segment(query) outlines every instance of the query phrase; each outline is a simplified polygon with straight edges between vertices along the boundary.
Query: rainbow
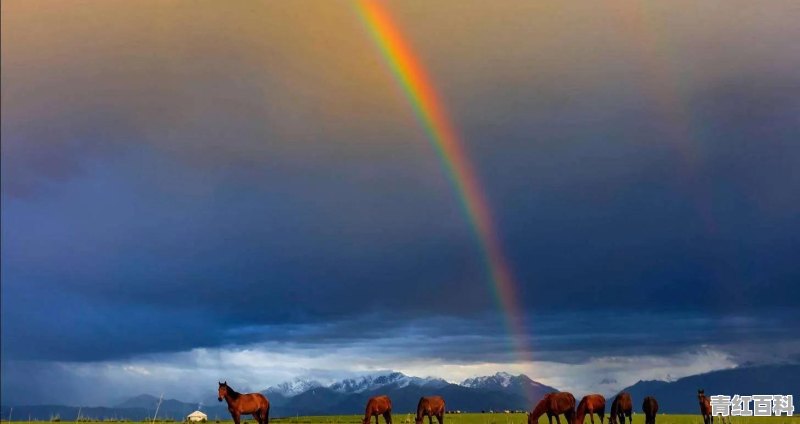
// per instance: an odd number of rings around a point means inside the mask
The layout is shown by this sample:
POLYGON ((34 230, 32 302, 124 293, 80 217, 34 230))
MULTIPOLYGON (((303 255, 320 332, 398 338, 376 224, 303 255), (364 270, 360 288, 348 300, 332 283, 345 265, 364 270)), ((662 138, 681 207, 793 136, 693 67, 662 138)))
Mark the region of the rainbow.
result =
POLYGON ((404 38, 385 7, 377 0, 358 0, 357 11, 390 69, 409 101, 430 142, 439 156, 441 163, 456 191, 462 206, 476 236, 486 263, 493 290, 503 311, 515 352, 522 362, 531 362, 523 313, 517 301, 515 281, 500 242, 486 197, 461 141, 433 85, 419 59, 404 38))

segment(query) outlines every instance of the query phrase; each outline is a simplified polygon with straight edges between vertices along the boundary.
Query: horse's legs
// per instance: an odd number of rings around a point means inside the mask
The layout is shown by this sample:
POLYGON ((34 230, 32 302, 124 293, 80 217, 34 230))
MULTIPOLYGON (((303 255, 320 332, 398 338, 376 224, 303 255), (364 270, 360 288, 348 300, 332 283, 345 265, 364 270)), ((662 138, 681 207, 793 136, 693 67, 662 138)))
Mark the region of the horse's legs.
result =
POLYGON ((233 412, 231 413, 234 423, 235 424, 240 424, 240 414, 237 412, 233 412))
MULTIPOLYGON (((384 415, 384 418, 387 424, 392 424, 392 420, 391 413, 390 411, 386 411, 383 415, 384 415)), ((377 417, 376 418, 377 420, 377 417)))
POLYGON ((441 413, 437 415, 437 419, 439 424, 444 424, 444 412, 441 413))
POLYGON ((560 421, 560 415, 556 414, 555 413, 556 422, 557 424, 561 424, 560 421))
MULTIPOLYGON (((591 424, 595 424, 593 417, 595 415, 591 412, 589 412, 589 415, 591 424)), ((602 417, 601 419, 601 424, 602 424, 602 417)), ((584 424, 582 423, 577 423, 580 424, 584 424)))
POLYGON ((433 420, 434 414, 429 414, 428 416, 429 424, 433 424, 433 420))

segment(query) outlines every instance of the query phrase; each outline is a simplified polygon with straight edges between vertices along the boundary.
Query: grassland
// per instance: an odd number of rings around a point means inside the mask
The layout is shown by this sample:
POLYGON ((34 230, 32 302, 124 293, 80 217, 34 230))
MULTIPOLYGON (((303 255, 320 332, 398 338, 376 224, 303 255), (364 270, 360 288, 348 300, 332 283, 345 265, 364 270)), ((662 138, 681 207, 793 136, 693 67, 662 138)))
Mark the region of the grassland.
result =
MULTIPOLYGON (((447 415, 445 419, 445 424, 527 424, 527 416, 523 414, 509 414, 499 413, 489 414, 471 413, 447 415)), ((270 420, 270 424, 360 424, 363 417, 354 415, 345 415, 341 416, 326 416, 275 418, 270 420)), ((800 424, 800 416, 784 417, 731 417, 731 424, 800 424)), ((702 424, 701 416, 697 415, 684 415, 658 414, 657 419, 657 424, 702 424)), ((414 420, 412 414, 402 414, 396 413, 393 417, 394 424, 413 424, 414 420)), ((633 418, 633 424, 644 424, 644 414, 635 414, 633 418)), ((242 420, 242 424, 256 424, 253 419, 242 420)), ((31 424, 53 424, 48 421, 32 421, 31 424)), ((542 417, 537 424, 549 424, 546 417, 542 417)), ((88 424, 83 422, 79 423, 62 421, 57 424, 88 424)), ((233 424, 231 420, 219 421, 219 424, 233 424)), ((141 421, 131 421, 127 424, 146 424, 141 421)), ((27 424, 27 421, 16 421, 12 424, 27 424)), ((210 420, 207 424, 217 424, 216 420, 210 420)), ((562 416, 561 423, 567 424, 562 416)), ((585 424, 591 424, 587 417, 585 424)), ((597 418, 594 423, 601 424, 597 418)), ((379 423, 384 424, 382 417, 379 423)), ((5 424, 8 422, 3 420, 1 424, 5 424)), ((715 424, 719 422, 715 418, 715 424)))
MULTIPOLYGON (((489 414, 472 413, 468 414, 445 415, 445 424, 527 424, 527 414, 509 414, 499 413, 489 414)), ((351 416, 335 416, 301 417, 277 419, 271 420, 271 424, 361 424, 362 416, 349 415, 351 416)), ((731 424, 800 424, 800 416, 787 417, 732 417, 731 424)), ((703 424, 700 415, 682 415, 658 414, 656 424, 703 424)), ((397 414, 393 415, 393 424, 414 424, 414 417, 410 414, 397 414)), ((644 424, 644 414, 635 414, 633 418, 633 424, 644 424)), ((544 416, 539 419, 538 424, 549 424, 547 418, 544 416)), ((561 423, 566 424, 566 420, 561 416, 561 423)), ((584 424, 590 424, 588 416, 584 424)), ((600 420, 596 418, 595 423, 600 424, 600 420)), ((247 424, 255 424, 252 420, 247 424)), ((384 423, 382 418, 379 423, 384 423)), ((427 419, 423 422, 427 424, 427 419)), ((715 420, 715 424, 719 421, 715 420)))
MULTIPOLYGON (((527 424, 527 414, 513 414, 496 413, 492 414, 472 413, 468 414, 445 415, 445 424, 527 424)), ((349 415, 351 416, 335 416, 301 417, 277 419, 271 420, 271 424, 361 424, 362 416, 349 415)), ((731 424, 800 424, 800 416, 787 417, 731 417, 731 424)), ((703 424, 701 415, 682 415, 658 414, 656 424, 703 424)), ((414 424, 414 417, 410 414, 393 414, 393 424, 414 424)), ((633 424, 644 424, 644 414, 634 414, 633 419, 633 424)), ((544 416, 539 419, 538 424, 549 424, 547 418, 544 416)), ((561 423, 566 424, 566 420, 561 416, 561 423)), ((584 424, 590 424, 588 416, 584 424)), ((600 424, 600 420, 596 418, 595 423, 600 424)), ((255 424, 252 420, 247 424, 255 424)), ((224 422, 220 424, 233 424, 224 422)), ((382 418, 379 423, 384 423, 382 418)), ((427 419, 423 422, 427 424, 427 419)))

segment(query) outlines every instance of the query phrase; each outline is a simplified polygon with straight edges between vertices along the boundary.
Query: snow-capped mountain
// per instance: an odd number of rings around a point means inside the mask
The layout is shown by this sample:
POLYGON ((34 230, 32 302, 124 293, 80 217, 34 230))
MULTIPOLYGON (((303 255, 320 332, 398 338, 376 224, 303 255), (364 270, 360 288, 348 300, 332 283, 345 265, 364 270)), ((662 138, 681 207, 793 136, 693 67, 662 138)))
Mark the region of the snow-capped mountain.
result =
POLYGON ((273 394, 279 394, 286 397, 291 397, 307 391, 314 388, 323 387, 323 384, 315 380, 296 378, 296 379, 278 384, 270 387, 265 390, 266 393, 273 394))
POLYGON ((520 374, 515 376, 506 372, 499 372, 493 375, 477 377, 467 379, 462 382, 461 386, 478 389, 505 391, 511 389, 522 389, 538 391, 542 391, 555 390, 550 387, 534 381, 524 374, 520 374))
POLYGON ((461 385, 465 387, 476 388, 492 388, 497 387, 502 388, 506 388, 510 386, 514 376, 505 372, 499 372, 491 376, 484 376, 469 378, 463 381, 461 385))
MULTIPOLYGON (((411 411, 415 408, 420 396, 424 394, 435 394, 445 397, 450 408, 464 410, 513 410, 530 408, 531 399, 540 399, 545 393, 558 391, 554 388, 537 383, 524 375, 513 375, 501 372, 491 376, 477 377, 466 380, 462 385, 449 383, 441 378, 423 378, 406 375, 400 372, 388 371, 344 379, 328 385, 317 386, 293 396, 276 396, 270 399, 276 413, 289 416, 304 415, 347 414, 362 410, 367 397, 380 394, 389 396, 393 401, 393 409, 400 411, 411 411)), ((296 391, 284 389, 301 387, 307 382, 301 380, 276 386, 283 388, 285 393, 296 391)))
POLYGON ((328 388, 336 392, 343 393, 359 393, 390 385, 394 387, 400 388, 412 385, 431 387, 441 387, 448 384, 445 380, 437 378, 424 378, 409 376, 399 372, 392 372, 387 374, 368 375, 355 378, 345 379, 331 384, 328 388))

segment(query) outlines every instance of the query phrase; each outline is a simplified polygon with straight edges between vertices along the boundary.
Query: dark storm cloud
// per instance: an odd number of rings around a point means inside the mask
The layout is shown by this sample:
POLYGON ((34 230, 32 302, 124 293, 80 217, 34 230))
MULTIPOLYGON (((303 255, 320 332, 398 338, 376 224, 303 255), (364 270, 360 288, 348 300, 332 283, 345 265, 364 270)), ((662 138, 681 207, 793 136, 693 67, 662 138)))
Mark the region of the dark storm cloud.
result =
MULTIPOLYGON (((300 376, 328 381, 364 371, 400 367, 415 375, 435 375, 459 382, 465 375, 453 376, 435 364, 446 364, 457 368, 490 363, 508 371, 519 358, 508 341, 502 322, 491 317, 481 320, 439 319, 435 328, 425 319, 394 322, 379 318, 384 326, 380 331, 369 326, 377 317, 364 317, 355 321, 342 321, 321 325, 284 325, 265 327, 244 327, 231 331, 232 340, 249 341, 213 349, 194 348, 191 352, 138 354, 135 358, 93 362, 69 362, 29 359, 4 361, 3 403, 17 404, 35 396, 45 402, 66 403, 78 405, 115 403, 127 396, 156 388, 184 400, 203 399, 208 395, 208 384, 223 375, 248 385, 247 390, 262 390, 270 385, 300 376), (430 365, 413 372, 415 364, 430 365), (230 364, 249 363, 247 368, 230 364)), ((560 314, 536 317, 531 323, 535 365, 525 368, 525 372, 538 379, 554 374, 567 378, 564 384, 586 383, 587 371, 595 377, 622 371, 626 381, 613 384, 612 389, 634 382, 639 378, 665 377, 649 369, 671 363, 679 369, 699 360, 709 362, 693 372, 740 364, 792 361, 798 345, 787 335, 799 322, 785 311, 776 311, 769 320, 744 316, 708 317, 704 315, 629 313, 560 314)), ((667 368, 675 378, 687 372, 667 368)), ((580 390, 594 390, 589 383, 580 390)))
MULTIPOLYGON (((511 361, 513 357, 476 240, 436 156, 378 58, 349 15, 333 7, 321 14, 335 30, 273 5, 275 28, 247 16, 265 12, 240 11, 226 19, 199 10, 159 12, 169 26, 152 17, 101 10, 88 26, 111 20, 109 37, 87 37, 78 15, 64 15, 59 25, 22 10, 3 26, 3 39, 21 37, 3 59, 2 360, 93 361, 261 342, 294 343, 315 351, 342 344, 364 344, 364 349, 409 349, 415 356, 463 361, 511 361), (459 343, 417 343, 444 335, 459 343), (24 32, 26 18, 40 25, 35 33, 24 32)), ((469 28, 469 47, 448 44, 428 17, 408 28, 432 70, 482 181, 519 284, 518 302, 529 315, 532 349, 544 360, 582 362, 592 355, 666 354, 701 345, 765 340, 797 319, 800 235, 800 143, 800 88, 791 36, 778 18, 762 41, 776 50, 753 47, 737 53, 730 41, 712 52, 731 66, 719 66, 680 40, 706 34, 696 27, 679 37, 674 76, 686 91, 675 95, 678 110, 661 111, 645 87, 664 83, 643 72, 622 35, 604 25, 588 27, 589 35, 560 30, 561 37, 533 37, 524 13, 472 32, 471 20, 493 17, 466 11, 449 19, 455 30, 469 28), (506 39, 513 27, 528 41, 506 39), (671 113, 684 117, 678 122, 664 118, 671 113)), ((722 25, 720 31, 737 40, 732 28, 722 25)))

